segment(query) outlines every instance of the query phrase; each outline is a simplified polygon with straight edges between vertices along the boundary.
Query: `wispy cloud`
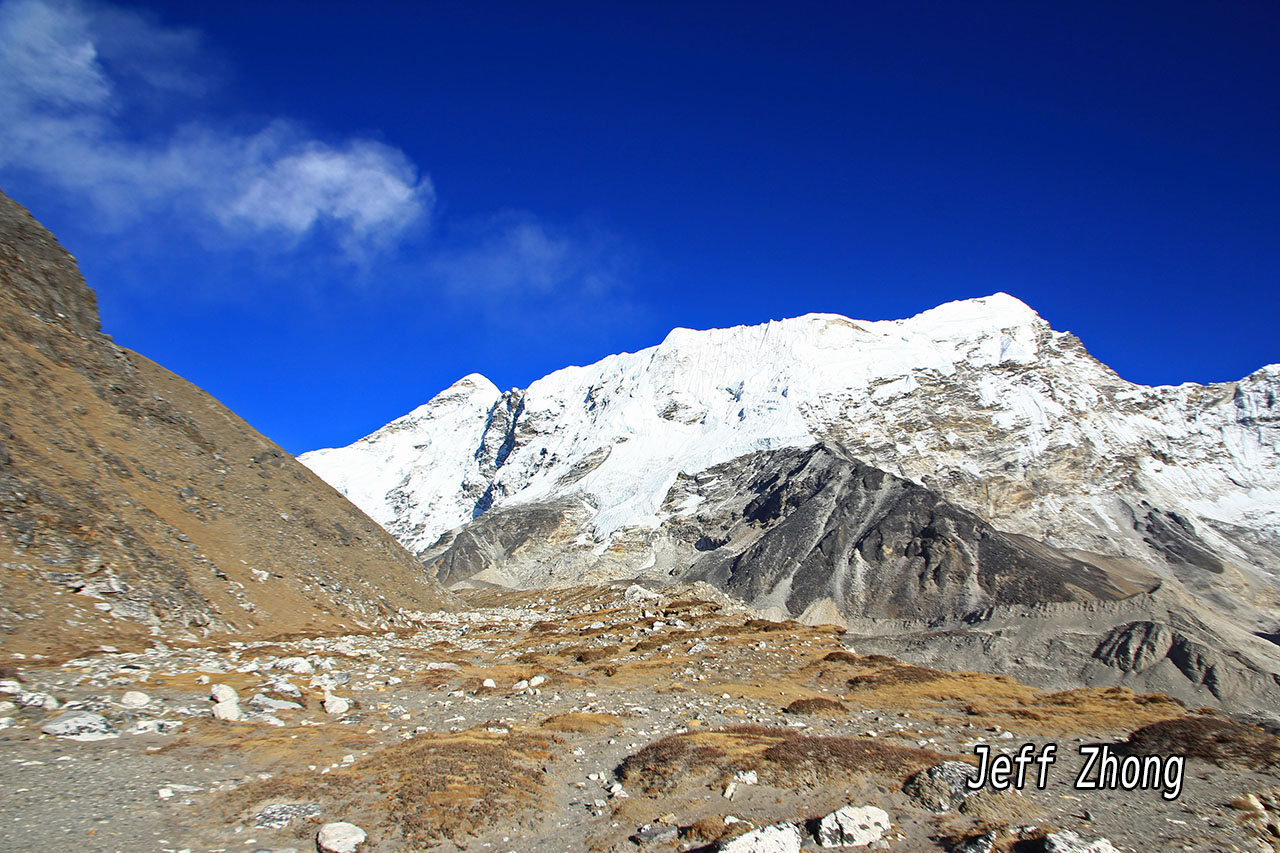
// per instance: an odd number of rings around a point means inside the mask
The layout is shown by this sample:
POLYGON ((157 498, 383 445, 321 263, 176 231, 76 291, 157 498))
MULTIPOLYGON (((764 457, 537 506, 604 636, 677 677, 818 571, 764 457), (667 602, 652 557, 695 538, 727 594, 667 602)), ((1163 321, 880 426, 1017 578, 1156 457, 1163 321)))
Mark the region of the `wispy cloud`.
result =
POLYGON ((507 213, 467 229, 452 244, 439 247, 427 265, 428 272, 448 293, 507 299, 519 298, 536 299, 554 294, 588 297, 612 290, 619 272, 620 257, 614 240, 601 232, 582 229, 554 229, 529 216, 507 213))
POLYGON ((167 27, 137 13, 110 6, 58 0, 8 0, 0 6, 0 170, 24 170, 88 199, 109 223, 121 228, 146 216, 176 209, 232 234, 252 236, 271 234, 288 246, 323 228, 332 232, 352 257, 391 242, 429 216, 435 200, 432 184, 402 151, 372 139, 321 140, 283 116, 246 133, 200 118, 140 128, 130 118, 144 106, 160 102, 181 105, 213 85, 207 77, 189 70, 200 57, 200 37, 192 31, 167 27))

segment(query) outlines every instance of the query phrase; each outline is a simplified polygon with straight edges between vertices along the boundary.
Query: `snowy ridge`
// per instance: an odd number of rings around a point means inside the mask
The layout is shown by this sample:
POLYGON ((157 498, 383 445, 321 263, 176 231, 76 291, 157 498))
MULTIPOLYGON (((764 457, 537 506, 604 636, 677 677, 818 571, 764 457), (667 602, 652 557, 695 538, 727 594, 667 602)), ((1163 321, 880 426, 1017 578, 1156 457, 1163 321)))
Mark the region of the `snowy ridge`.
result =
POLYGON ((828 313, 706 332, 675 328, 659 346, 553 372, 525 389, 502 393, 481 375, 467 376, 413 412, 348 447, 306 453, 300 459, 419 554, 440 535, 493 507, 569 499, 590 507, 594 540, 604 544, 621 531, 652 529, 661 523, 663 501, 679 473, 692 474, 751 452, 835 440, 871 464, 926 484, 998 524, 1063 546, 1143 556, 1142 537, 1133 533, 1146 504, 1187 516, 1204 538, 1249 564, 1249 556, 1209 526, 1216 521, 1264 532, 1280 528, 1280 367, 1265 368, 1238 383, 1151 388, 1127 383, 1090 356, 1073 336, 1052 330, 1032 309, 1006 293, 945 304, 906 320, 863 322, 828 313))

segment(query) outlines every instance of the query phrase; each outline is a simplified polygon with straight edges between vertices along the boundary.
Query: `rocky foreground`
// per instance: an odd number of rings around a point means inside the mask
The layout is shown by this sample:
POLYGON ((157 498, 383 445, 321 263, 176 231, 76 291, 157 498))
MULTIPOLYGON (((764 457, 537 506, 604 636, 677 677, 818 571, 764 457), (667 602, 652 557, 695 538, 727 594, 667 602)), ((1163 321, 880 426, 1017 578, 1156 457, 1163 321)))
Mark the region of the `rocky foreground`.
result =
POLYGON ((427 614, 412 628, 388 633, 299 636, 286 641, 154 646, 129 653, 106 647, 73 659, 16 658, 0 679, 0 849, 7 851, 534 851, 788 851, 859 846, 895 850, 1198 850, 1278 850, 1280 738, 1216 713, 1190 710, 1161 694, 1140 695, 1120 686, 1046 693, 1006 677, 926 669, 848 647, 843 628, 762 621, 704 586, 663 589, 618 586, 521 593, 469 592, 461 612, 427 614), (1075 788, 1084 745, 1112 744, 1119 754, 1188 756, 1175 799, 1169 787, 1106 791, 1075 788), (985 745, 994 753, 1039 752, 1051 742, 1058 748, 1044 788, 969 791, 965 783, 985 745))

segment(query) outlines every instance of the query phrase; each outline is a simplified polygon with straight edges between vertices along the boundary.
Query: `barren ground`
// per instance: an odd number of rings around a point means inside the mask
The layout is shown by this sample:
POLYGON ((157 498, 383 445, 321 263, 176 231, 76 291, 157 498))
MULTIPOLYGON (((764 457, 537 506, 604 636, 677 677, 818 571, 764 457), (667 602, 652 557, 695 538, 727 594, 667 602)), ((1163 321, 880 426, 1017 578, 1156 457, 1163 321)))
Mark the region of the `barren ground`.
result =
POLYGON ((752 827, 819 818, 844 805, 876 805, 888 812, 894 826, 884 839, 892 850, 944 850, 993 828, 1003 849, 1036 849, 1044 832, 1067 829, 1130 850, 1272 850, 1263 822, 1276 816, 1231 806, 1240 795, 1277 787, 1279 741, 1257 729, 1224 745, 1213 726, 1231 721, 1190 711, 1160 695, 1140 696, 1121 688, 1045 693, 1000 676, 935 671, 848 649, 839 628, 765 622, 713 602, 619 587, 521 593, 470 593, 463 614, 435 614, 411 632, 305 637, 284 642, 157 648, 141 653, 104 651, 66 662, 30 658, 11 661, 29 703, 39 691, 55 697, 61 708, 20 707, 0 734, 0 851, 310 851, 322 822, 348 820, 369 832, 363 851, 662 851, 698 849, 752 827), (948 759, 974 760, 976 743, 1009 753, 1025 742, 1060 745, 1047 788, 982 794, 945 813, 903 787, 913 773, 948 759), (1081 743, 1124 741, 1134 729, 1172 718, 1160 747, 1209 756, 1188 759, 1183 793, 1170 803, 1157 790, 1100 792, 1072 788, 1081 743), (70 709, 102 713, 119 736, 87 743, 43 734, 40 726, 70 709), (234 687, 246 719, 229 723, 210 715, 210 685, 234 687), (352 703, 346 713, 327 713, 323 705, 325 690, 352 703), (127 709, 119 702, 130 689, 149 694, 146 708, 127 709), (257 712, 254 695, 303 707, 257 712), (134 733, 157 723, 180 723, 169 732, 134 733), (631 839, 645 825, 656 827, 658 840, 631 839), (264 818, 288 804, 276 827, 264 818))

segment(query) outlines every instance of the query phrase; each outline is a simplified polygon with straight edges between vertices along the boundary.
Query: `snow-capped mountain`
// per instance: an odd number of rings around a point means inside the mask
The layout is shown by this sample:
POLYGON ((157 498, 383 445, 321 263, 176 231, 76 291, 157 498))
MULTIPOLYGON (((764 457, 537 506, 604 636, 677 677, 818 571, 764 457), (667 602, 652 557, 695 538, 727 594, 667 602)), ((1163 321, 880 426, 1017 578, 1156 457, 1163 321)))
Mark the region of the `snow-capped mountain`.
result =
POLYGON ((696 510, 696 499, 673 506, 666 500, 680 474, 691 475, 752 452, 831 441, 865 462, 932 488, 1002 529, 1033 536, 1058 547, 1158 562, 1224 564, 1243 586, 1275 556, 1280 518, 1280 366, 1266 367, 1236 383, 1150 387, 1128 383, 1091 356, 1072 334, 1052 330, 1032 309, 1006 293, 946 304, 906 320, 863 322, 828 313, 724 330, 673 330, 659 346, 553 372, 525 389, 502 392, 480 374, 468 375, 414 411, 348 447, 305 453, 300 459, 416 552, 422 554, 446 531, 494 509, 572 500, 588 522, 584 533, 598 549, 696 510))

